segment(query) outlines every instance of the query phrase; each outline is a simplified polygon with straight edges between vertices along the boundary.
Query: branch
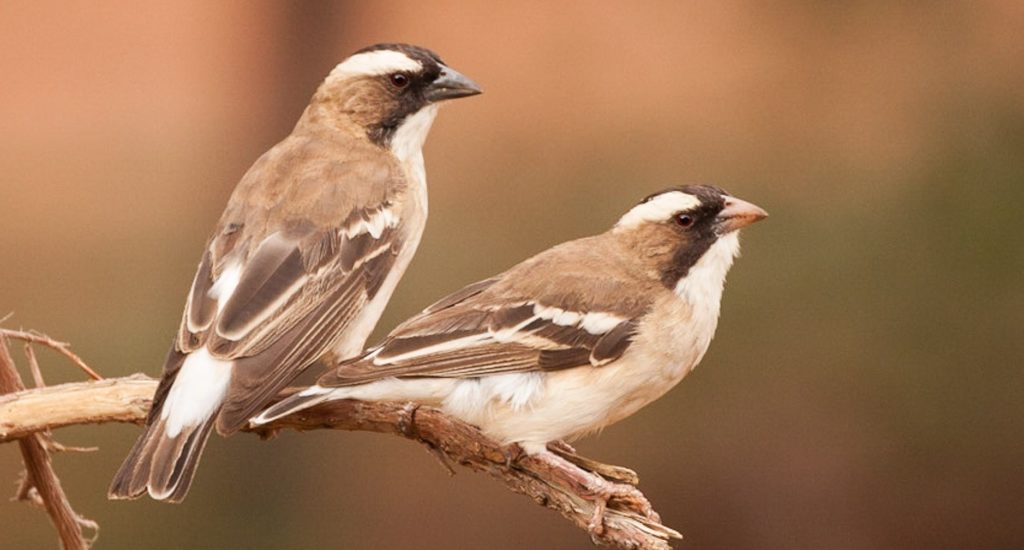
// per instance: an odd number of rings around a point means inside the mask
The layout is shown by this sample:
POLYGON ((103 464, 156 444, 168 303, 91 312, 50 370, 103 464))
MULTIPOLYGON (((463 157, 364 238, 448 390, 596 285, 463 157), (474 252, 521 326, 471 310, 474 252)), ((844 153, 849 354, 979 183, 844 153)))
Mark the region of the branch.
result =
MULTIPOLYGON (((82 525, 96 525, 78 516, 72 508, 52 467, 49 453, 45 444, 45 435, 41 433, 30 433, 18 441, 26 471, 17 495, 18 500, 26 500, 40 504, 45 508, 56 528, 63 548, 69 550, 85 550, 89 545, 83 534, 82 525)), ((0 335, 0 394, 18 392, 24 388, 7 347, 7 340, 0 335)), ((34 360, 34 355, 29 354, 30 361, 34 360)), ((1 398, 11 399, 10 395, 1 398)))
MULTIPOLYGON (((587 529, 596 507, 593 497, 571 476, 551 463, 532 456, 522 456, 517 446, 501 446, 486 437, 475 427, 446 415, 437 409, 410 403, 368 402, 347 400, 326 403, 253 430, 266 439, 282 429, 306 430, 331 429, 378 432, 402 436, 424 444, 445 463, 456 463, 491 476, 505 484, 510 490, 527 496, 539 504, 557 511, 580 528, 587 529)), ((114 422, 144 423, 157 382, 142 375, 46 387, 0 397, 0 443, 45 430, 69 425, 114 422)), ((601 533, 592 535, 595 542, 620 548, 667 549, 669 538, 682 538, 677 532, 635 512, 613 500, 606 509, 601 533)), ((616 481, 635 481, 635 475, 628 469, 601 465, 570 454, 566 458, 616 481)), ((558 452, 569 453, 564 445, 558 452)))
MULTIPOLYGON (((70 361, 86 373, 92 380, 101 380, 102 377, 92 369, 77 355, 70 351, 70 344, 52 339, 44 334, 38 333, 34 331, 28 331, 5 329, 0 328, 0 338, 7 338, 21 340, 29 344, 39 344, 51 348, 64 356, 70 361)), ((0 320, 0 324, 9 317, 9 315, 0 320)))
POLYGON ((8 442, 34 433, 72 425, 117 422, 142 424, 145 420, 157 385, 157 380, 139 374, 128 377, 104 379, 100 381, 72 383, 28 390, 9 395, 0 395, 0 443, 8 442))

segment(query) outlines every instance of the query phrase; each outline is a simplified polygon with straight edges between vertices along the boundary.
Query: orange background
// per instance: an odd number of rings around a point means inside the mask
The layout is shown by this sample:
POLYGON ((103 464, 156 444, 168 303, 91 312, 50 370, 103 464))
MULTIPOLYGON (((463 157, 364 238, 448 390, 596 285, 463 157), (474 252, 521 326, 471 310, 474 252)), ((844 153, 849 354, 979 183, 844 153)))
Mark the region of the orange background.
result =
MULTIPOLYGON (((771 211, 772 218, 745 231, 743 255, 729 278, 718 336, 699 370, 663 399, 578 446, 585 455, 633 467, 665 522, 686 534, 680 548, 811 548, 1014 547, 1024 546, 1024 400, 1024 238, 1018 217, 1024 196, 1024 4, 1017 2, 731 2, 434 3, 213 2, 4 2, 0 7, 0 312, 16 313, 6 326, 38 329, 65 341, 105 376, 158 372, 201 249, 235 182, 256 157, 288 133, 320 79, 349 52, 378 41, 405 41, 429 47, 484 86, 486 94, 445 107, 426 146, 432 216, 419 252, 378 328, 378 336, 441 295, 498 271, 557 242, 605 230, 640 197, 671 184, 712 182, 771 211)), ((100 446, 98 453, 56 457, 56 467, 76 509, 102 525, 99 548, 590 548, 587 537, 555 515, 467 470, 450 479, 426 452, 394 437, 336 432, 286 434, 267 444, 246 436, 212 440, 189 499, 182 506, 105 501, 106 485, 139 429, 110 425, 65 429, 56 434, 66 444, 100 446)), ((0 548, 53 547, 55 535, 42 511, 0 499, 0 548)), ((20 464, 15 446, 0 446, 0 477, 13 493, 20 464)), ((81 379, 71 366, 47 352, 41 359, 49 383, 81 379)))

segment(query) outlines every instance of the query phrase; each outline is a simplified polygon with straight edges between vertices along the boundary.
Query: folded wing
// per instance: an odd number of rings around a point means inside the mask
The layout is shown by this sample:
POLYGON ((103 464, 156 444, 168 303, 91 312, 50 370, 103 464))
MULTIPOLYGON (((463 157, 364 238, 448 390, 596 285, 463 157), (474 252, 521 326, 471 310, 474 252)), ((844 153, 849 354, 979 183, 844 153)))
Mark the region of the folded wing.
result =
POLYGON ((620 298, 625 288, 624 274, 612 272, 567 272, 556 266, 536 261, 521 265, 498 277, 470 285, 431 306, 393 331, 381 345, 369 351, 364 357, 339 366, 319 380, 319 386, 334 387, 366 383, 389 377, 450 377, 463 378, 514 372, 549 371, 580 367, 600 367, 621 356, 628 348, 636 331, 638 320, 649 306, 641 300, 620 298), (551 270, 549 277, 530 277, 530 281, 544 281, 541 287, 525 288, 517 282, 523 270, 551 270))

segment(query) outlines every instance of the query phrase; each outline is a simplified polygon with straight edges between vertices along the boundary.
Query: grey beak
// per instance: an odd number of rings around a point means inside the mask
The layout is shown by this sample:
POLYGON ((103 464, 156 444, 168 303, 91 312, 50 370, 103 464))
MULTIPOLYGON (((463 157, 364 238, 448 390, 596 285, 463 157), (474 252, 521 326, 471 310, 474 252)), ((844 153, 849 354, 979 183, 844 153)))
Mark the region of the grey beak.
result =
POLYGON ((426 88, 425 97, 429 102, 434 102, 476 95, 482 93, 480 86, 467 77, 456 71, 446 66, 442 66, 442 71, 439 77, 426 88))
POLYGON ((761 208, 753 204, 734 197, 728 196, 725 201, 725 206, 720 212, 717 217, 719 226, 723 228, 723 234, 740 229, 767 217, 768 213, 761 208))

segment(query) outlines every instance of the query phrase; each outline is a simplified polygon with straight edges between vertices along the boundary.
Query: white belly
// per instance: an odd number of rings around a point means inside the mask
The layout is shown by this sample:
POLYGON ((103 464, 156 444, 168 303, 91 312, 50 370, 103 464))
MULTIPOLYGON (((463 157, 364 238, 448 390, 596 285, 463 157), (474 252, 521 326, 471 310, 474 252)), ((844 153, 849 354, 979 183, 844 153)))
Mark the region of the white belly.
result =
MULTIPOLYGON (((529 452, 541 451, 548 441, 576 438, 622 420, 663 395, 685 377, 699 362, 708 348, 717 323, 717 312, 705 313, 690 307, 676 296, 671 294, 659 302, 644 322, 637 339, 619 360, 601 367, 582 367, 549 373, 506 375, 520 378, 504 380, 500 392, 490 388, 486 382, 476 382, 479 392, 462 392, 476 396, 476 400, 444 400, 444 410, 480 427, 485 433, 505 443, 518 442, 529 452), (509 391, 514 384, 517 390, 509 391)), ((473 381, 462 381, 458 384, 473 384, 473 381)))
POLYGON ((479 427, 489 436, 503 443, 520 443, 530 454, 543 450, 548 442, 561 439, 572 439, 622 420, 663 395, 685 377, 699 362, 708 348, 716 327, 718 312, 703 308, 694 308, 674 293, 666 293, 654 306, 643 322, 635 341, 620 359, 602 367, 585 366, 554 372, 516 373, 465 379, 436 378, 388 379, 363 385, 336 389, 331 392, 334 398, 349 398, 369 400, 408 400, 441 407, 446 413, 479 427))

